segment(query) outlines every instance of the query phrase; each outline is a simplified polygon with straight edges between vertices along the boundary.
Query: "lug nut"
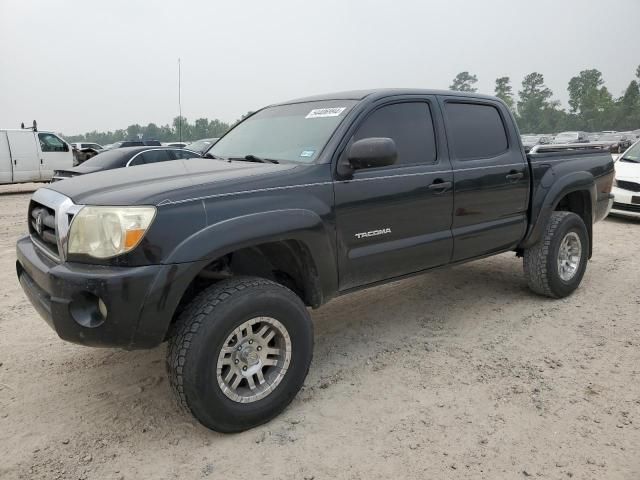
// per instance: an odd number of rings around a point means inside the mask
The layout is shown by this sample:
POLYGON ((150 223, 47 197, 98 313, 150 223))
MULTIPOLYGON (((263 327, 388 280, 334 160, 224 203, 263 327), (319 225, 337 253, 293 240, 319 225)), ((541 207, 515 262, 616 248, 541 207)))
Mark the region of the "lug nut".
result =
POLYGON ((248 370, 247 369, 247 366, 243 366, 242 369, 244 371, 248 370))
POLYGON ((248 344, 249 342, 249 344, 253 344, 253 340, 249 340, 248 344))
POLYGON ((241 351, 242 347, 240 346, 238 346, 237 349, 237 351, 241 351))
POLYGON ((262 349, 261 345, 260 347, 259 345, 257 348, 258 351, 261 351, 262 349))
POLYGON ((234 363, 237 364, 239 363, 239 360, 237 359, 235 359, 234 363))

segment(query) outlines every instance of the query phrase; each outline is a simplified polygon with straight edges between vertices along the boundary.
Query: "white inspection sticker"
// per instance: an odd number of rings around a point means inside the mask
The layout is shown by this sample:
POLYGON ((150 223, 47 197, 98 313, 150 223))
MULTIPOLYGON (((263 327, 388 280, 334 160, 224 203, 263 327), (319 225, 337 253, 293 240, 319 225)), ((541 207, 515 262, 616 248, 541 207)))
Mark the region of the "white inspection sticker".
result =
POLYGON ((328 108, 314 109, 309 112, 305 118, 308 119, 317 118, 332 117, 336 117, 340 115, 347 107, 335 107, 333 108, 328 108))

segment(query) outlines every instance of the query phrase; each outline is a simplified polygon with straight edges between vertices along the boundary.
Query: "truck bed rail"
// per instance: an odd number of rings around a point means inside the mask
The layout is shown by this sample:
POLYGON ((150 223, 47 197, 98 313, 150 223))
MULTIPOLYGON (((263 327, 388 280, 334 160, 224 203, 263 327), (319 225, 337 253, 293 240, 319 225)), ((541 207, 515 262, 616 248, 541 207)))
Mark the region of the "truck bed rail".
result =
POLYGON ((558 144, 535 145, 528 153, 530 154, 539 153, 549 153, 571 151, 579 151, 585 153, 596 152, 600 152, 603 150, 609 150, 610 144, 593 142, 593 143, 558 144))

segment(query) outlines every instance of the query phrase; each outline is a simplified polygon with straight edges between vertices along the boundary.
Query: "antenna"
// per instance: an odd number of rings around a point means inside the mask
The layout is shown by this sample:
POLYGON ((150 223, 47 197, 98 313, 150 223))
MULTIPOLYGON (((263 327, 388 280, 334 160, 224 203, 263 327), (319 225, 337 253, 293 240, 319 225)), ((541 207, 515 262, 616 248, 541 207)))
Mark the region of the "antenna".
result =
POLYGON ((182 121, 181 98, 181 60, 182 59, 178 58, 178 93, 179 115, 179 141, 182 142, 182 121))

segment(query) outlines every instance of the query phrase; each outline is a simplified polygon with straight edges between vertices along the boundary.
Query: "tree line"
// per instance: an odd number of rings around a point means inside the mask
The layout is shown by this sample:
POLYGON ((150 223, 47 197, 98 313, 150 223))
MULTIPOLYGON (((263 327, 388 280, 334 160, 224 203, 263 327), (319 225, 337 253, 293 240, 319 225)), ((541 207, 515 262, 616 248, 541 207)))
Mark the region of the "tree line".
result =
MULTIPOLYGON (((552 90, 545 85, 544 76, 538 72, 533 72, 525 76, 516 99, 509 76, 500 77, 495 80, 495 95, 503 100, 515 114, 521 133, 551 133, 569 130, 581 130, 593 132, 608 130, 616 130, 620 131, 640 129, 640 65, 635 72, 635 78, 631 80, 623 95, 617 98, 607 89, 601 72, 596 69, 588 69, 571 78, 568 84, 569 102, 569 110, 561 109, 559 100, 554 100, 552 90)), ((456 91, 476 92, 477 76, 466 71, 458 74, 449 88, 456 91)))
POLYGON ((114 131, 100 132, 95 130, 81 135, 64 136, 70 142, 92 141, 104 145, 118 141, 131 139, 158 140, 163 142, 180 141, 188 141, 206 138, 213 138, 220 137, 230 128, 229 124, 218 119, 210 120, 206 118, 200 118, 191 123, 184 117, 177 116, 173 119, 172 124, 159 126, 154 123, 150 123, 145 126, 137 124, 131 125, 124 129, 118 129, 114 131))
MULTIPOLYGON (((605 86, 602 74, 598 69, 583 70, 568 82, 569 110, 561 109, 559 100, 554 100, 552 90, 545 85, 544 76, 538 72, 533 72, 525 76, 516 97, 509 76, 496 78, 494 94, 503 100, 515 114, 521 133, 553 133, 568 130, 578 130, 591 131, 614 130, 622 131, 640 128, 640 65, 635 72, 635 78, 631 80, 623 95, 615 98, 605 86)), ((105 144, 112 143, 120 140, 142 138, 148 140, 173 141, 220 137, 230 128, 231 124, 215 119, 200 118, 191 123, 184 117, 175 117, 171 125, 158 126, 154 122, 144 126, 136 124, 129 126, 125 129, 103 132, 93 131, 80 135, 66 137, 69 142, 90 141, 105 144)), ((453 90, 467 92, 476 92, 477 76, 465 71, 457 74, 449 88, 453 90)), ((246 117, 250 112, 241 117, 246 117)))

